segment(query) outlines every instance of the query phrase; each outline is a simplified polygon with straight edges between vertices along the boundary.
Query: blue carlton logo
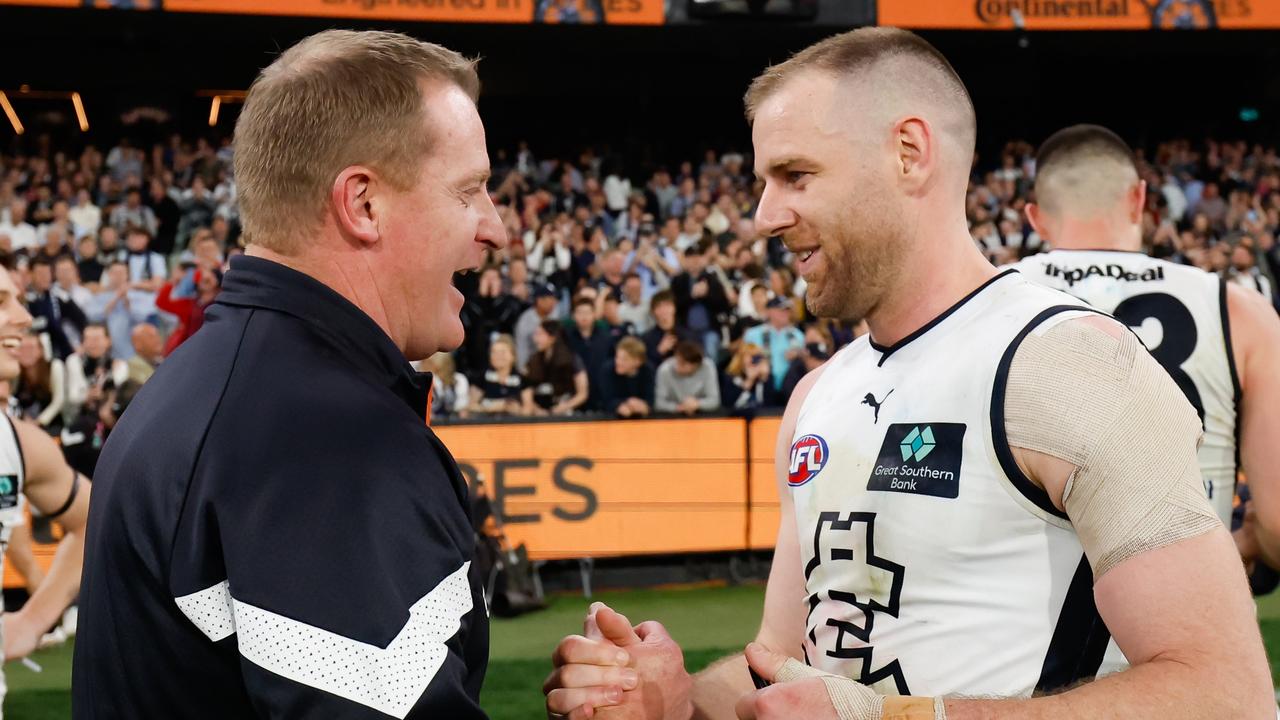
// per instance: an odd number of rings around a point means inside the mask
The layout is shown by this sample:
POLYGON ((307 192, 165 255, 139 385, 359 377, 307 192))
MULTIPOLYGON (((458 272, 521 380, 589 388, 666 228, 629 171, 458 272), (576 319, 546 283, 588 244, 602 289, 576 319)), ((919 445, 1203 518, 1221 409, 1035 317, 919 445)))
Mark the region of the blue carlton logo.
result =
POLYGON ((13 492, 13 484, 9 477, 5 476, 6 477, 0 477, 0 495, 7 495, 13 492))
POLYGON ((923 431, 917 426, 902 440, 899 446, 903 461, 912 460, 921 461, 931 453, 936 445, 933 431, 931 426, 925 426, 923 431))

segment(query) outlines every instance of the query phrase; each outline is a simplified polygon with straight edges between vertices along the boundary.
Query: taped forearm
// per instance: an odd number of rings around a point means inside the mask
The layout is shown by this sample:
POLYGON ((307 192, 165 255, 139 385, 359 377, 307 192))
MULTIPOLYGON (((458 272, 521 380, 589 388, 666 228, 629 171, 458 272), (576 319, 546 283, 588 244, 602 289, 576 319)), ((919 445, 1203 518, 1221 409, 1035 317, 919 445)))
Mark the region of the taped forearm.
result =
POLYGON ((790 658, 775 675, 778 682, 785 682, 815 677, 821 678, 831 702, 840 720, 946 720, 945 706, 941 698, 906 696, 881 696, 869 688, 851 679, 826 673, 790 658))

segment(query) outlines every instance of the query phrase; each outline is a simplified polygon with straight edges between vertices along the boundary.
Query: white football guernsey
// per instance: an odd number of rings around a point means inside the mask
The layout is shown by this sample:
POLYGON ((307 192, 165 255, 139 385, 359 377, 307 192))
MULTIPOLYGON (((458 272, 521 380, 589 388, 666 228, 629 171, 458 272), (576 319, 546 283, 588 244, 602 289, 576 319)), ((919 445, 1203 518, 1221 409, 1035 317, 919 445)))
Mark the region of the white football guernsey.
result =
POLYGON ((1197 454, 1210 504, 1229 528, 1237 476, 1237 414, 1240 392, 1231 346, 1226 301, 1226 283, 1218 276, 1195 268, 1148 257, 1141 252, 1056 250, 1027 258, 1015 265, 1028 279, 1069 293, 1129 325, 1161 365, 1167 370, 1199 414, 1204 426, 1204 440, 1197 454))
MULTIPOLYGON (((25 481, 25 468, 20 445, 11 419, 5 414, 0 422, 0 486, 0 574, 3 574, 4 551, 14 527, 25 523, 22 504, 22 492, 25 481)), ((7 689, 2 668, 0 668, 0 703, 2 703, 7 689)), ((3 627, 0 623, 0 645, 3 640, 3 627)), ((0 709, 0 718, 4 714, 0 709)))
POLYGON ((808 611, 803 653, 812 666, 860 681, 885 694, 1023 697, 1067 686, 1097 673, 1109 637, 1094 605, 1091 569, 1067 517, 1018 470, 1007 442, 1004 425, 1004 385, 1015 350, 1028 333, 1042 333, 1062 321, 1096 312, 1068 295, 1032 283, 1008 270, 919 330, 890 347, 877 346, 866 335, 835 355, 801 406, 791 447, 789 485, 795 509, 808 611))

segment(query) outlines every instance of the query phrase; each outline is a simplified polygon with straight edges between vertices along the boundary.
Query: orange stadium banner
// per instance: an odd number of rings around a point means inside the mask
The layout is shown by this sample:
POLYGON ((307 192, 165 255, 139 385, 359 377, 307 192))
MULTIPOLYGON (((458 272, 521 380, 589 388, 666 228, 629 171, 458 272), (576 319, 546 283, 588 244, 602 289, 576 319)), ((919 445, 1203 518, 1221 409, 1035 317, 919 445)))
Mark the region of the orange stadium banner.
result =
POLYGON ((8 4, 40 6, 151 9, 186 12, 325 17, 433 22, 497 23, 542 23, 579 24, 662 25, 665 19, 664 0, 91 0, 0 0, 0 5, 8 4))
POLYGON ((472 486, 480 478, 511 543, 524 543, 535 560, 741 550, 747 542, 747 422, 739 417, 618 422, 606 421, 437 426, 434 430, 449 447, 472 486))
POLYGON ((904 0, 878 0, 878 24, 920 29, 1128 30, 1159 29, 1280 29, 1280 0, 904 0))
POLYGON ((782 417, 757 417, 749 423, 749 507, 747 548, 753 550, 772 550, 776 543, 779 520, 779 505, 777 479, 775 473, 774 452, 776 439, 782 417))

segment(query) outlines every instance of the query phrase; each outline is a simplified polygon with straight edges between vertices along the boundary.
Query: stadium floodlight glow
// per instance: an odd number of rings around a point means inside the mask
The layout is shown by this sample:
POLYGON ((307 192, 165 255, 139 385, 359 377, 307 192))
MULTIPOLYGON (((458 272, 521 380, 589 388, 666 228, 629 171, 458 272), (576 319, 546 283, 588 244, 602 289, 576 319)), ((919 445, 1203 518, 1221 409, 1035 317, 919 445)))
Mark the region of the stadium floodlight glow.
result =
MULTIPOLYGON (((88 132, 89 125, 82 98, 78 92, 70 91, 32 91, 29 85, 24 84, 19 87, 16 97, 21 100, 70 100, 77 118, 81 132, 88 132)), ((0 91, 0 103, 18 135, 23 134, 24 130, 8 97, 4 91, 0 91)))
POLYGON ((209 127, 215 127, 218 122, 222 105, 228 103, 243 103, 247 93, 243 91, 215 90, 202 90, 196 94, 200 97, 211 97, 211 103, 208 121, 209 127))
POLYGON ((71 92, 71 99, 76 113, 80 128, 82 132, 88 132, 89 125, 80 94, 77 92, 71 92))
POLYGON ((3 109, 17 135, 22 135, 24 132, 24 128, 19 119, 6 94, 0 90, 0 105, 3 109))

